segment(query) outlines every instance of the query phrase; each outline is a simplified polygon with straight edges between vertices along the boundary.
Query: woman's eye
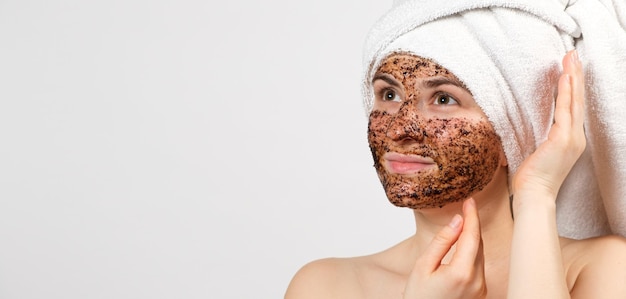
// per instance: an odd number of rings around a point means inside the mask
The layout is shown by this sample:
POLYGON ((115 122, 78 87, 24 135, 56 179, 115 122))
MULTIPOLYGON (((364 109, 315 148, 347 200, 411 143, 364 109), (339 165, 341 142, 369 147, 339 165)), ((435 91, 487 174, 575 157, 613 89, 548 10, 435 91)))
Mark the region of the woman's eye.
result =
POLYGON ((433 104, 438 105, 451 105, 458 104, 458 102, 451 96, 447 94, 441 94, 436 96, 435 103, 433 104))
POLYGON ((400 102, 401 100, 399 96, 395 91, 391 90, 385 90, 383 93, 383 97, 382 97, 384 101, 389 101, 400 102))

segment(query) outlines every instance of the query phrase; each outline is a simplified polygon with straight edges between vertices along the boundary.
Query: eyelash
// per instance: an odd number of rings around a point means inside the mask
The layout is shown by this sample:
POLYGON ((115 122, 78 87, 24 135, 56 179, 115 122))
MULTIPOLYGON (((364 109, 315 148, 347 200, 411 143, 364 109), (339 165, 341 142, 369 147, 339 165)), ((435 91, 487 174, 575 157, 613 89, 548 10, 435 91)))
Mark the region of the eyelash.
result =
MULTIPOLYGON (((446 92, 437 91, 434 96, 433 105, 442 106, 455 105, 459 105, 458 99, 454 96, 453 96, 446 92), (448 102, 443 103, 439 101, 442 97, 448 98, 448 102)), ((381 89, 378 93, 379 98, 384 102, 402 102, 403 99, 401 99, 399 93, 395 89, 388 87, 381 89), (393 99, 388 99, 387 97, 391 94, 393 94, 393 99)))
MULTIPOLYGON (((398 93, 394 89, 388 88, 384 88, 386 89, 382 89, 379 93, 379 97, 385 102, 390 102, 394 101, 395 98, 400 97, 398 93), (394 96, 393 99, 388 99, 387 96, 389 93, 393 93, 394 96)), ((397 102, 401 101, 403 99, 399 99, 397 102)))
POLYGON ((438 92, 435 96, 434 105, 457 105, 459 104, 457 98, 447 93, 443 92, 438 92), (455 103, 442 103, 438 101, 442 98, 440 97, 446 97, 454 102, 455 103))

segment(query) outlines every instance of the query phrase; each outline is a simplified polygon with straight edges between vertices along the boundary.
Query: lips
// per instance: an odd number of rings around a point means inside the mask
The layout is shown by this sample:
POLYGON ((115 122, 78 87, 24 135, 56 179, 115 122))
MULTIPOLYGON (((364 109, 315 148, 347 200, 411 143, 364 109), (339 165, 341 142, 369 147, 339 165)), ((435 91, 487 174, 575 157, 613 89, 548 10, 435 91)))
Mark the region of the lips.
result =
POLYGON ((384 162, 383 163, 386 169, 391 173, 397 174, 408 175, 415 174, 421 171, 425 171, 437 167, 437 165, 431 158, 414 155, 407 155, 391 152, 393 153, 386 153, 383 157, 384 162))

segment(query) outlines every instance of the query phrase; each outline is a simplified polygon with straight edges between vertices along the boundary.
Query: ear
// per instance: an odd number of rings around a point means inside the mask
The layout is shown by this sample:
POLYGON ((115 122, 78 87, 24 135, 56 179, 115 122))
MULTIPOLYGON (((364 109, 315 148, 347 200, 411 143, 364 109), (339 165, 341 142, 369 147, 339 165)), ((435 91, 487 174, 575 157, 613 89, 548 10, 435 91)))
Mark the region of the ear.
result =
POLYGON ((500 155, 500 166, 506 167, 507 165, 508 167, 508 162, 505 154, 503 148, 501 148, 500 155))

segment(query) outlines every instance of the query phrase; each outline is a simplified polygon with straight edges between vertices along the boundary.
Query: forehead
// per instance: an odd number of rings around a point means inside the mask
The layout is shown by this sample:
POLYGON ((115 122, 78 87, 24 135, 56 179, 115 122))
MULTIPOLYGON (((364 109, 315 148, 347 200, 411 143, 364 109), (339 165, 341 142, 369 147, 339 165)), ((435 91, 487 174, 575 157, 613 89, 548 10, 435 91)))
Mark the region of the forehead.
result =
POLYGON ((391 75, 398 80, 402 82, 408 79, 412 79, 430 77, 445 77, 460 82, 460 80, 451 72, 442 66, 430 59, 421 57, 410 53, 393 53, 385 58, 381 63, 376 73, 383 73, 391 75))

